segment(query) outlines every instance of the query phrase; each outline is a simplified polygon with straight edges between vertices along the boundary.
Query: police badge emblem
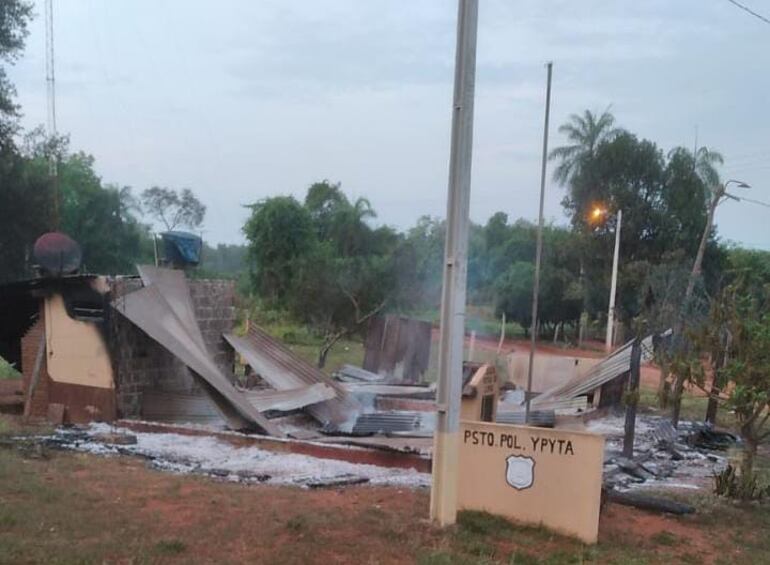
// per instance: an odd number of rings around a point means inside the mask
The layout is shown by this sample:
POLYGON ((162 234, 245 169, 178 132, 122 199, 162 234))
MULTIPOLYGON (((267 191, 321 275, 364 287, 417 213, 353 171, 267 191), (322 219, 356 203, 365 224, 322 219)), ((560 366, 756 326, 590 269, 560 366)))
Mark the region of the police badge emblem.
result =
POLYGON ((531 457, 523 456, 513 455, 506 458, 506 482, 512 487, 518 490, 526 489, 531 487, 534 481, 534 472, 535 462, 531 457))

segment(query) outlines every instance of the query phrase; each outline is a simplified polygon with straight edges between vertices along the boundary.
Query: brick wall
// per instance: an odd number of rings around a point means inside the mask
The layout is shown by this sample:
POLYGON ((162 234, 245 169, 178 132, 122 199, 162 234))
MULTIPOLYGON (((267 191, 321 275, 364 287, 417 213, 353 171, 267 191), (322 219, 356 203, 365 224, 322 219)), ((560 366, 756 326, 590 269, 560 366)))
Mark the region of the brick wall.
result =
MULTIPOLYGON (((30 385, 36 358, 41 339, 45 331, 44 311, 42 299, 40 303, 39 318, 21 339, 21 366, 23 377, 23 388, 26 399, 30 385)), ((47 410, 49 399, 50 380, 48 376, 46 360, 44 355, 37 385, 32 400, 29 416, 35 418, 46 418, 47 410)))
MULTIPOLYGON (((119 417, 141 417, 141 397, 143 389, 150 387, 168 391, 194 390, 196 386, 187 368, 170 353, 117 312, 112 312, 110 319, 110 345, 116 378, 117 406, 119 417)), ((234 354, 220 336, 233 330, 235 318, 234 298, 235 290, 233 281, 206 279, 188 280, 196 317, 209 353, 216 363, 229 374, 234 363, 234 354)), ((119 296, 140 288, 142 283, 137 279, 118 280, 113 286, 113 295, 119 296)))
POLYGON ((235 282, 230 280, 211 279, 190 280, 190 290, 195 310, 195 314, 203 336, 204 342, 210 354, 218 366, 228 373, 232 371, 234 363, 234 352, 222 338, 222 334, 232 332, 235 324, 235 282))

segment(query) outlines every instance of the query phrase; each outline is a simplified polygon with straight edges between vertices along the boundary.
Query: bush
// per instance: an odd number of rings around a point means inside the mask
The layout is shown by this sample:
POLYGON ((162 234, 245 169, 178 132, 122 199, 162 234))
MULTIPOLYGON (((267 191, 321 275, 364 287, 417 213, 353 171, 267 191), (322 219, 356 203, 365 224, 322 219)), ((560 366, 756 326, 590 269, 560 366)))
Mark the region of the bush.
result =
POLYGON ((749 475, 738 474, 736 468, 729 464, 725 470, 714 475, 715 486, 714 491, 716 495, 744 501, 761 500, 766 496, 770 495, 770 485, 761 485, 757 473, 752 473, 749 475))

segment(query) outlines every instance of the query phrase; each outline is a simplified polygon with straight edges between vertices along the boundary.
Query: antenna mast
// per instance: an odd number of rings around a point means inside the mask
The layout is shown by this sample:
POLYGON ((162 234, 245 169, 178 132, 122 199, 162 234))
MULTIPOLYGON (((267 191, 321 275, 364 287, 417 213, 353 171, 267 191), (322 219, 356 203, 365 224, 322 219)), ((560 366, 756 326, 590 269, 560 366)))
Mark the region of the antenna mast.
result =
POLYGON ((58 230, 59 218, 59 198, 57 153, 55 143, 57 134, 56 121, 54 47, 53 4, 53 0, 45 0, 45 24, 46 46, 46 75, 47 97, 47 120, 48 154, 49 175, 54 187, 54 228, 58 230))

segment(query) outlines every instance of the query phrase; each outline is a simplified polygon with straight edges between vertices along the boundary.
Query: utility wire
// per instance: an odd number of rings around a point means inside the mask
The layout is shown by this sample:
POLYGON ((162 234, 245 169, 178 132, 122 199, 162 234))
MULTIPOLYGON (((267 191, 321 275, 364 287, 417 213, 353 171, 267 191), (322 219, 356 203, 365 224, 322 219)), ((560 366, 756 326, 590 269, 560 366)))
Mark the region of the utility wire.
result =
POLYGON ((740 3, 735 0, 727 0, 731 3, 744 11, 766 23, 770 25, 770 19, 754 11, 748 7, 740 3))
POLYGON ((748 198, 744 197, 739 197, 740 200, 770 208, 770 203, 765 202, 748 198))

